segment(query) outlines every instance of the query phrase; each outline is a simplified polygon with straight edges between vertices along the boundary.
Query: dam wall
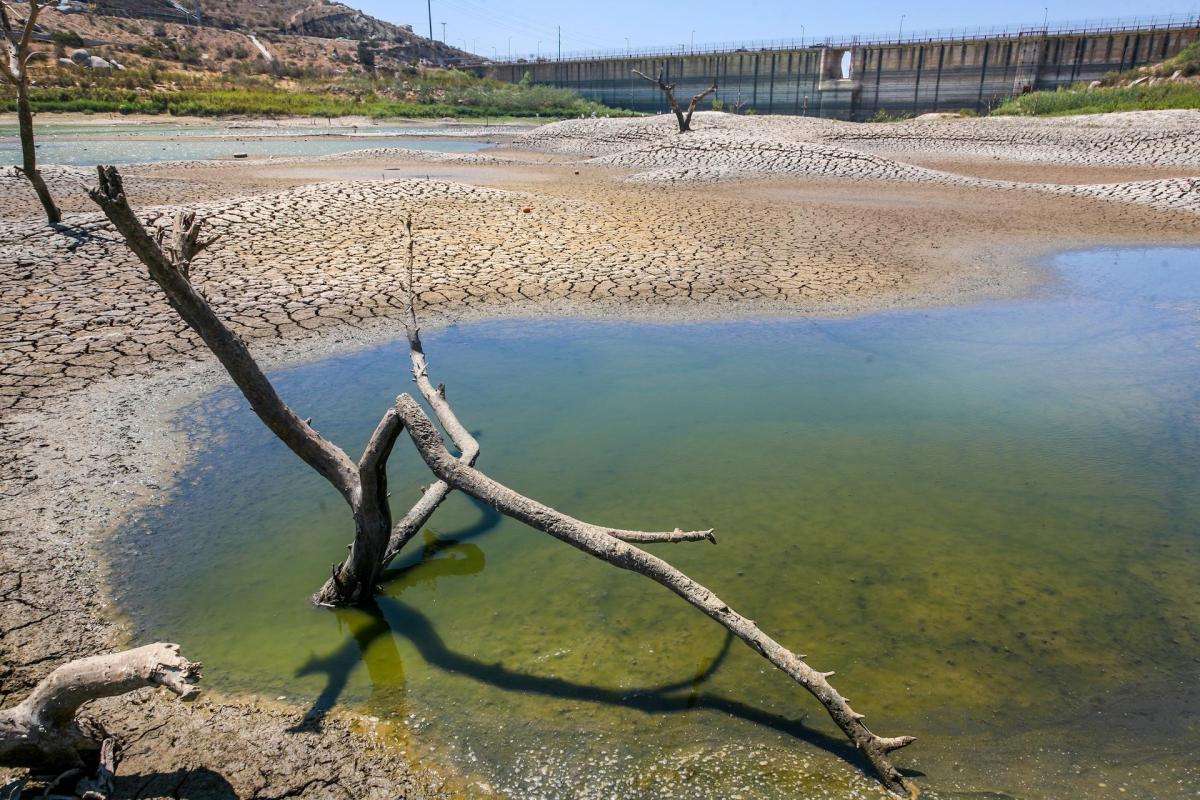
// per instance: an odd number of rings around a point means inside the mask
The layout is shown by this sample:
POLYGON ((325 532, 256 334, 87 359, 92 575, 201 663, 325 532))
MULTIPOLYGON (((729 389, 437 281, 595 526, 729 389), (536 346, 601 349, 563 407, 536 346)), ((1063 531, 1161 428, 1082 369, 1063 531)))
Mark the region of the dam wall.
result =
POLYGON ((891 115, 966 110, 984 113, 1011 96, 1102 79, 1106 74, 1160 62, 1200 39, 1200 19, 1170 26, 1049 33, 1038 29, 999 36, 917 41, 823 44, 805 47, 737 48, 725 51, 521 61, 480 65, 474 69, 481 75, 515 83, 527 76, 534 83, 573 89, 582 96, 614 107, 651 112, 668 110, 662 93, 651 83, 633 74, 633 69, 654 77, 662 70, 666 82, 676 84, 676 96, 683 104, 716 80, 723 108, 766 114, 792 114, 864 121, 882 112, 891 115))

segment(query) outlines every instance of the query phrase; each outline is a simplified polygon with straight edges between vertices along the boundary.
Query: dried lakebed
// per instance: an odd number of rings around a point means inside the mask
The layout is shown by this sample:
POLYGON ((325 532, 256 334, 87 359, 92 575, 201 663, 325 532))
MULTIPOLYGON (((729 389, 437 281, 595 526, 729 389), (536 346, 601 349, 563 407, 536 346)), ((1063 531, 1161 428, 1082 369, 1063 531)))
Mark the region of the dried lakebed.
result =
MULTIPOLYGON (((1194 797, 1200 648, 1200 253, 1193 249, 1074 252, 1057 259, 1062 281, 1035 298, 832 320, 796 319, 674 325, 604 322, 490 322, 449 328, 426 336, 433 369, 484 448, 479 463, 497 478, 570 513, 618 526, 716 527, 721 543, 658 548, 820 668, 838 670, 838 685, 882 732, 921 737, 900 759, 936 797, 1194 797)), ((814 702, 745 648, 660 589, 455 497, 393 570, 375 609, 331 612, 306 605, 350 535, 342 502, 260 426, 235 392, 224 388, 180 413, 196 449, 168 503, 126 525, 109 544, 116 596, 141 641, 167 637, 207 664, 207 680, 216 689, 281 697, 309 709, 309 725, 340 705, 417 732, 437 761, 462 765, 477 793, 526 798, 595 797, 751 798, 876 796, 874 785, 848 762, 841 738, 814 702)), ((388 345, 278 372, 280 387, 326 435, 355 451, 393 395, 409 388, 403 349, 388 345)), ((393 497, 403 506, 429 478, 405 445, 393 458, 393 497)))

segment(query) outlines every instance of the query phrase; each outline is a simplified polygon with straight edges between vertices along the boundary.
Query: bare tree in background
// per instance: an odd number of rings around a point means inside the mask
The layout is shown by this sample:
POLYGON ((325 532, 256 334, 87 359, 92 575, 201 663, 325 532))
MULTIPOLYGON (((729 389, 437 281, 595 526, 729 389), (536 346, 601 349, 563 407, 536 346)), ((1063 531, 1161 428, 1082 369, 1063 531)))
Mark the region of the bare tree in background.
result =
POLYGON ((655 532, 620 530, 580 521, 516 492, 474 468, 480 446, 456 416, 441 385, 435 387, 429 377, 415 311, 413 239, 410 220, 404 223, 407 235, 406 313, 404 318, 412 375, 420 393, 459 452, 452 455, 424 408, 409 394, 401 394, 380 420, 358 462, 323 437, 280 398, 240 338, 226 326, 190 280, 191 260, 213 242, 201 240, 201 222, 192 214, 178 214, 172 229, 150 233, 129 205, 116 167, 99 167, 99 186, 89 193, 163 291, 170 305, 215 354, 263 422, 297 455, 331 483, 349 504, 356 532, 348 554, 314 598, 318 604, 345 605, 369 603, 383 569, 419 531, 451 490, 459 490, 503 513, 599 559, 654 580, 724 627, 815 696, 871 765, 888 791, 906 795, 913 790, 890 759, 890 753, 915 741, 909 736, 887 738, 874 735, 828 680, 834 673, 818 671, 760 630, 753 621, 737 613, 711 591, 636 544, 716 541, 711 530, 655 532), (437 480, 427 487, 416 504, 393 526, 388 501, 386 463, 396 441, 405 432, 437 480))
POLYGON ((17 168, 31 183, 43 207, 50 225, 61 223, 61 212, 55 203, 37 167, 32 115, 28 92, 29 77, 28 66, 31 60, 39 54, 33 51, 30 45, 39 13, 52 4, 54 0, 30 0, 28 13, 21 30, 15 30, 12 22, 13 14, 8 5, 0 0, 0 24, 7 49, 7 60, 0 60, 0 74, 16 88, 18 122, 22 153, 22 167, 17 168))
POLYGON ((665 94, 667 101, 677 120, 680 133, 690 132, 692 116, 699 104, 705 98, 719 89, 715 79, 710 87, 703 92, 692 97, 686 112, 681 108, 674 95, 675 85, 666 83, 664 79, 664 69, 660 69, 656 78, 652 78, 636 70, 631 70, 634 74, 654 84, 665 94))

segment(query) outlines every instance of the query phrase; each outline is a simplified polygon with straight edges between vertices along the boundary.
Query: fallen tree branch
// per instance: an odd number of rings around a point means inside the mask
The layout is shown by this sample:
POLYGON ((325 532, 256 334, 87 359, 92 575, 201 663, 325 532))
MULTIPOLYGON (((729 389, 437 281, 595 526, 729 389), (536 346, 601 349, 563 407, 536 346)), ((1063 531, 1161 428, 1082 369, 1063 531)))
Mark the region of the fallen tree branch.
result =
POLYGON ((737 613, 713 593, 661 559, 616 538, 603 528, 577 520, 518 493, 456 459, 448 451, 429 418, 410 395, 399 396, 395 408, 424 462, 441 480, 507 515, 613 565, 646 576, 668 588, 732 633, 810 692, 820 701, 833 719, 873 767, 885 787, 898 794, 911 795, 911 787, 889 759, 888 753, 911 744, 916 738, 909 736, 886 738, 874 735, 863 722, 864 716, 853 709, 828 681, 833 672, 820 672, 761 631, 753 621, 737 613))
POLYGON ((81 753, 98 750, 102 743, 81 729, 74 718, 78 709, 90 700, 121 695, 148 686, 163 686, 187 701, 197 695, 201 665, 182 658, 177 644, 157 643, 117 653, 76 660, 60 666, 38 684, 26 699, 14 707, 0 711, 0 763, 23 766, 82 767, 81 753))

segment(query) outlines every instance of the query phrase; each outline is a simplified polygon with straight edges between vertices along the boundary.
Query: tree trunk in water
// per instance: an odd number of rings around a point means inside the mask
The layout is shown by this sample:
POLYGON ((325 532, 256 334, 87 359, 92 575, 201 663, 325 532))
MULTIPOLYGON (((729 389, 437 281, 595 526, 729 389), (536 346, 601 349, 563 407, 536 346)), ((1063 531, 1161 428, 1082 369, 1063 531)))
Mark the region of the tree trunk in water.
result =
POLYGON ((55 203, 44 180, 37 167, 32 115, 26 83, 17 84, 18 104, 18 116, 23 165, 21 171, 32 185, 43 207, 49 224, 54 225, 61 222, 61 212, 55 203))
POLYGON ((376 428, 359 463, 358 488, 351 501, 356 534, 346 559, 340 566, 335 565, 327 582, 313 597, 314 604, 330 606, 362 605, 371 601, 380 575, 388 562, 387 555, 392 534, 392 521, 387 485, 386 463, 402 427, 396 409, 389 409, 376 428))

